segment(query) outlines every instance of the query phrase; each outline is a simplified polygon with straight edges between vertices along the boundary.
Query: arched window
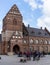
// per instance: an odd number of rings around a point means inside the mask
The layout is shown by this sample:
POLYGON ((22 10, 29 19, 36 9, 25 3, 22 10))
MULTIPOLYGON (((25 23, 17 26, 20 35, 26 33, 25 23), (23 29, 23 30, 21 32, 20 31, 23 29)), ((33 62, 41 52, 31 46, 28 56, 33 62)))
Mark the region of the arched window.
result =
POLYGON ((39 41, 37 40, 35 40, 35 44, 38 44, 39 41))
POLYGON ((47 40, 45 40, 44 44, 47 44, 47 40))
POLYGON ((49 43, 50 45, 50 41, 49 39, 49 43))
POLYGON ((18 38, 21 38, 19 35, 18 38))
POLYGON ((18 31, 16 31, 15 35, 18 35, 18 31))
POLYGON ((16 37, 17 39, 17 36, 16 37))
POLYGON ((40 43, 41 44, 43 44, 43 40, 41 38, 40 43))
POLYGON ((25 45, 26 44, 26 40, 24 40, 25 45))
POLYGON ((30 38, 30 44, 34 43, 33 42, 32 38, 31 40, 30 38))
POLYGON ((15 36, 12 37, 15 38, 15 36))

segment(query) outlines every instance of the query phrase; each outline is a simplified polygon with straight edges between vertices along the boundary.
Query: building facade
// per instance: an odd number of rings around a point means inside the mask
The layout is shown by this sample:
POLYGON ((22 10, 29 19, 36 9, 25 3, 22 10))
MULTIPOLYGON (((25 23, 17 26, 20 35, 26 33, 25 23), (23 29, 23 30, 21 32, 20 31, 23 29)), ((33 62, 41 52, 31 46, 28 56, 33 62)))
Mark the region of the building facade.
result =
POLYGON ((18 53, 20 51, 25 52, 23 51, 31 50, 29 51, 39 50, 40 52, 45 51, 46 53, 50 52, 50 32, 46 29, 48 28, 42 29, 43 28, 37 29, 38 28, 33 28, 28 25, 28 27, 25 26, 23 22, 23 18, 17 6, 14 4, 11 8, 6 15, 3 20, 3 24, 2 31, 0 35, 0 54, 7 54, 8 52, 13 53, 18 53))

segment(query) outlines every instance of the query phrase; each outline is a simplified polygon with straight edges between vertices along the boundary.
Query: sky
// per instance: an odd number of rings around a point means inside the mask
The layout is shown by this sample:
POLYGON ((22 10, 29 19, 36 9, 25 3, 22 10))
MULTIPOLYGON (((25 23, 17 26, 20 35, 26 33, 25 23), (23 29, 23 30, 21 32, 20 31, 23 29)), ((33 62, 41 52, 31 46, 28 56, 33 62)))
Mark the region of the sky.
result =
POLYGON ((26 26, 28 26, 29 23, 30 27, 39 28, 41 28, 41 26, 44 30, 45 26, 50 32, 50 0, 0 0, 0 34, 2 30, 2 27, 3 19, 7 13, 14 4, 16 4, 20 11, 23 17, 23 21, 26 26))

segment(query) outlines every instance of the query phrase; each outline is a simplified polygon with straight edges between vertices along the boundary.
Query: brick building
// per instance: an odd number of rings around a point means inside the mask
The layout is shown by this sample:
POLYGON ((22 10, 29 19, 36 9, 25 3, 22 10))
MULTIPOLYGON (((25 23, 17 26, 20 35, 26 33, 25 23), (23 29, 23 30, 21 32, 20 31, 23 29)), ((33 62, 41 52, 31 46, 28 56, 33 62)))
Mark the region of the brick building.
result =
POLYGON ((27 50, 34 51, 35 50, 43 51, 47 52, 45 53, 50 52, 50 32, 46 29, 48 28, 42 29, 43 28, 37 29, 38 28, 33 28, 28 25, 28 27, 25 26, 23 22, 23 18, 17 6, 14 4, 6 15, 3 20, 3 24, 2 31, 0 35, 0 54, 5 54, 6 53, 7 54, 9 52, 14 53, 12 52, 17 53, 18 51, 22 51, 22 52, 27 50))

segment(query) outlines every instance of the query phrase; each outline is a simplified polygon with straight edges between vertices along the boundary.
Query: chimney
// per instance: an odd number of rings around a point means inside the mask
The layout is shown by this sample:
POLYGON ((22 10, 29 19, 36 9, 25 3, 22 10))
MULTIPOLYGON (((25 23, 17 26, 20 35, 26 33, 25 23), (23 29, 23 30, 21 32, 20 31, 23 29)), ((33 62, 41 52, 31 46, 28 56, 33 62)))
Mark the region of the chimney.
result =
POLYGON ((30 27, 29 23, 28 25, 28 29, 30 27))

